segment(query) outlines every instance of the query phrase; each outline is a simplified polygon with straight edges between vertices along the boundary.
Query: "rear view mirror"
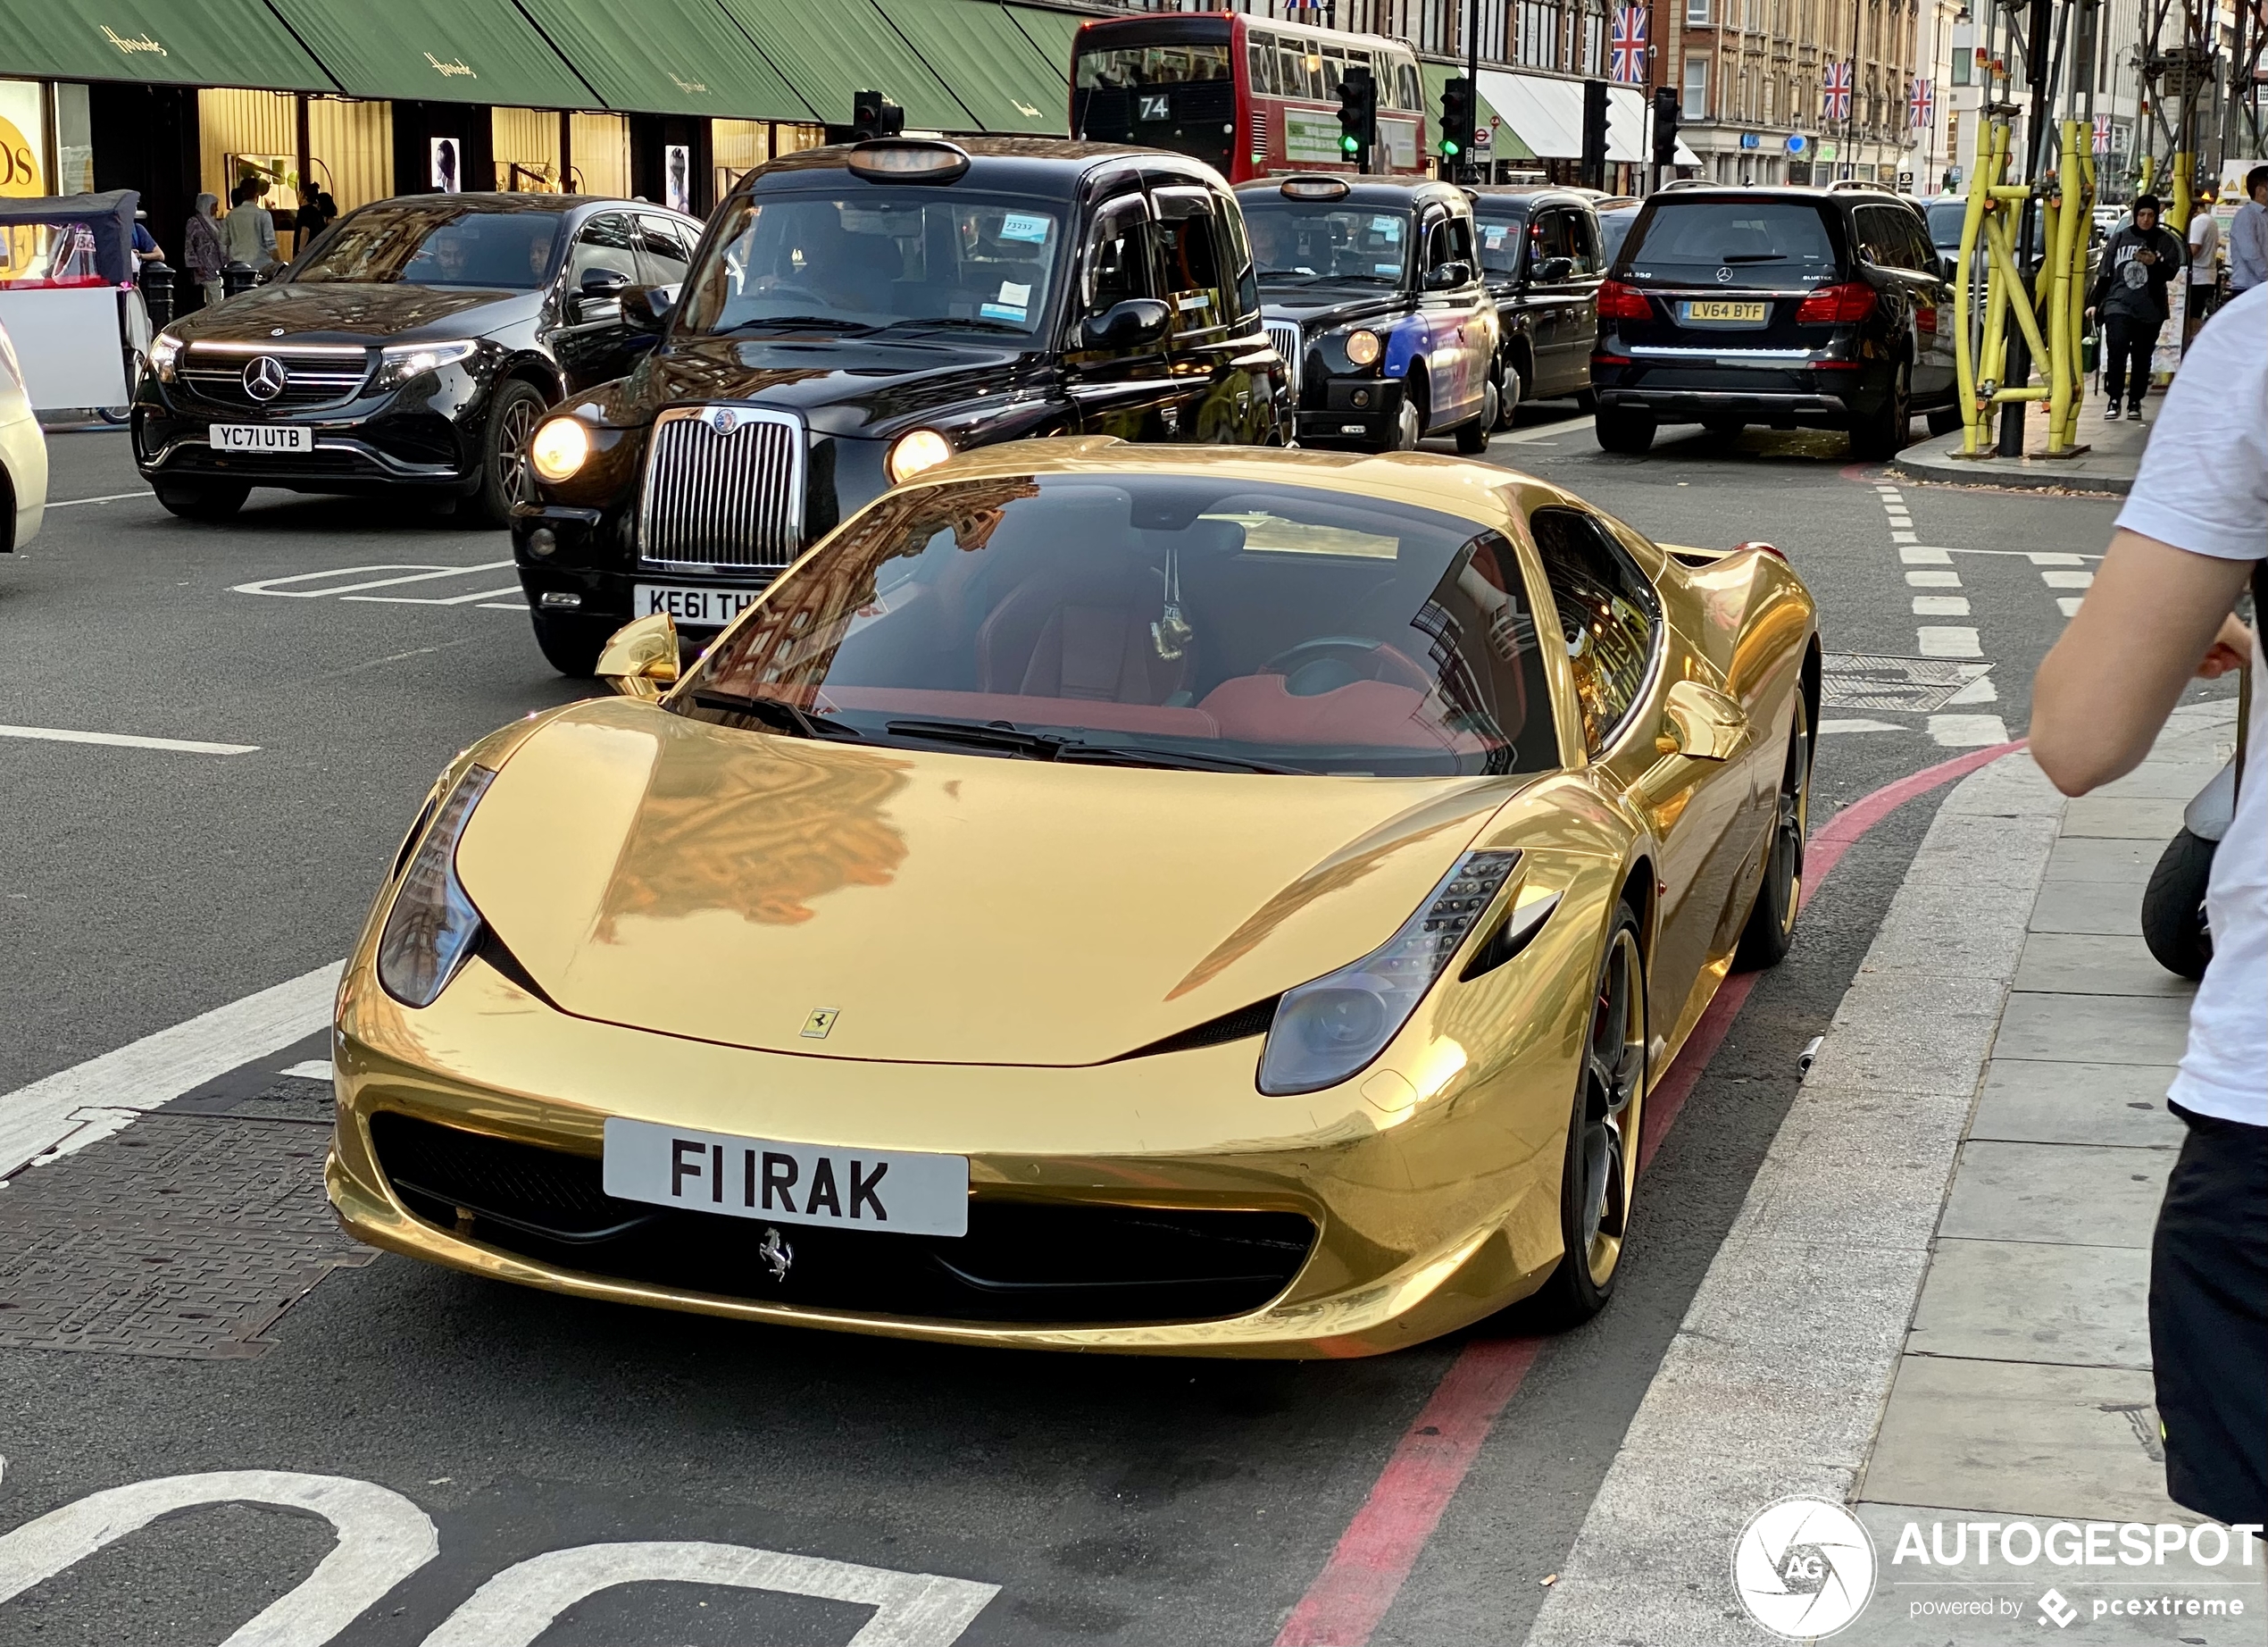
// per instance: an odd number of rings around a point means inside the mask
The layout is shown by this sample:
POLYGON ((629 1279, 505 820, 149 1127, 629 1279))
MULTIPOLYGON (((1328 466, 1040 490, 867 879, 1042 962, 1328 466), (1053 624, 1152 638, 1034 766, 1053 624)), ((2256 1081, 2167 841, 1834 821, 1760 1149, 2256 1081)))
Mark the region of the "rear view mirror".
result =
POLYGON ((656 700, 663 689, 676 683, 680 671, 680 644, 672 618, 663 612, 638 619, 615 631, 603 650, 594 672, 616 695, 656 700))
POLYGON ((1163 302, 1152 298, 1132 298, 1117 303, 1100 315, 1089 316, 1080 325, 1080 343, 1088 349, 1118 350, 1151 345, 1163 339, 1171 323, 1171 312, 1163 302))
POLYGON ((1472 278, 1471 264, 1462 261, 1449 261, 1438 265, 1429 272, 1423 282, 1426 290, 1449 289, 1467 284, 1472 278))

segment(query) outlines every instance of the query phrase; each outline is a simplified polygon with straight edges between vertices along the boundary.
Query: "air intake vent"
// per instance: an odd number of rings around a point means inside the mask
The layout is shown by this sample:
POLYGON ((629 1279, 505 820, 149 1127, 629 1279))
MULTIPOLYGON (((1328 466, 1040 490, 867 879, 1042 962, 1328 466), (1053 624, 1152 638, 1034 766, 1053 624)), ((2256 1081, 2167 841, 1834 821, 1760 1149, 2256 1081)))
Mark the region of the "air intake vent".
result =
POLYGON ((1264 1035, 1272 1023, 1279 998, 1271 998, 1187 1029, 1121 1056, 1119 1060, 1204 1048, 1264 1035))

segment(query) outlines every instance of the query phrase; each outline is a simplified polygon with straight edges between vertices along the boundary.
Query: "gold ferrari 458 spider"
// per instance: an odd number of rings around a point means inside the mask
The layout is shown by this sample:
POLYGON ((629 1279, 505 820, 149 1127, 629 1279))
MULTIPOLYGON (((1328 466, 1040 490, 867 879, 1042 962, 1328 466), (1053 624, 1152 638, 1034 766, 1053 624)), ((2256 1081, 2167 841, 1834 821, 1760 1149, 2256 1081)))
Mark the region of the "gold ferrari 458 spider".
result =
POLYGON ((1821 661, 1812 598, 1775 550, 1667 548, 1540 481, 1450 458, 1147 449, 1090 439, 1006 444, 956 459, 880 497, 794 564, 684 672, 666 616, 631 624, 600 667, 621 693, 529 717, 479 741, 444 772, 377 899, 337 1004, 338 1124, 327 1184, 346 1228, 368 1243, 487 1275, 594 1298, 936 1341, 1100 1350, 1333 1358, 1394 1350, 1531 1296, 1562 1322, 1594 1313, 1611 1294, 1630 1230, 1646 1099, 1730 968, 1779 960, 1797 910, 1821 661))

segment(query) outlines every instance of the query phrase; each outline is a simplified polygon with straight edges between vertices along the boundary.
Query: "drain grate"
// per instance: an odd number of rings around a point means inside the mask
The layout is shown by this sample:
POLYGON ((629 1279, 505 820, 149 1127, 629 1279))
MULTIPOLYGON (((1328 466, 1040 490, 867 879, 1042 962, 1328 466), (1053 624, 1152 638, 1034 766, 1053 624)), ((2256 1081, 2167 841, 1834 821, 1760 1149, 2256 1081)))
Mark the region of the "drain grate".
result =
POLYGON ((1940 709, 1966 685, 1987 672, 1989 666, 1953 660, 1830 653, 1822 657, 1822 708, 1886 710, 1926 713, 1940 709))

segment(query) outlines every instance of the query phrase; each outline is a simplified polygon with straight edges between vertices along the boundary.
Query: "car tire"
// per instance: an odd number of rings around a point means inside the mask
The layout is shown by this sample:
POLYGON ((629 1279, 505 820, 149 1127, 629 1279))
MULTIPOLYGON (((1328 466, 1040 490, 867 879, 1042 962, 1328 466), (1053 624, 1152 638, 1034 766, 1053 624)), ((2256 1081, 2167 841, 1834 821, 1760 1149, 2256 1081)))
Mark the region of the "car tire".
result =
POLYGON ((619 626, 608 620, 594 618, 582 614, 536 611, 530 614, 536 640, 546 658, 561 675, 584 681, 595 677, 596 665, 607 642, 619 626))
POLYGON ((483 438, 481 481, 473 512, 480 524, 496 528, 509 527, 514 503, 533 500, 532 486, 525 468, 525 448, 549 403, 541 392, 522 379, 509 379, 498 387, 490 408, 483 438))
POLYGON ((2172 839, 2151 874, 2141 904, 2140 924, 2145 941, 2154 957, 2169 971, 2190 980, 2201 980, 2213 954, 2213 941, 2204 902, 2217 844, 2183 829, 2172 839))
POLYGON ((251 487, 246 482, 217 481, 162 481, 154 483, 154 490, 163 507, 179 518, 211 523, 224 521, 235 516, 246 499, 251 487))
POLYGON ((1930 411, 1927 415, 1927 427, 1931 436, 1945 436, 1962 431, 1964 422, 1962 408, 1956 405, 1930 411))
POLYGON ((1647 1086, 1647 1051, 1644 962, 1637 913, 1626 903, 1618 905, 1600 962, 1565 1143, 1559 1200, 1563 1257, 1535 1299, 1540 1325, 1570 1328, 1597 1315, 1612 1297, 1628 1239, 1647 1086))
POLYGON ((1596 416, 1594 429, 1597 442, 1603 450, 1623 455, 1644 455, 1650 447, 1655 436, 1656 423, 1650 413, 1617 410, 1601 410, 1596 416))
POLYGON ((1878 412, 1855 422, 1850 435, 1851 456, 1864 461, 1886 462, 1893 459, 1907 442, 1911 424, 1909 370, 1902 362, 1896 369, 1888 398, 1878 412))
POLYGON ((1772 832, 1766 846, 1761 882, 1736 951, 1734 965, 1737 970, 1759 970, 1775 966, 1789 953, 1801 902, 1813 747, 1806 698, 1797 690, 1772 832))
POLYGON ((1573 401, 1580 413, 1595 415, 1599 408, 1595 389, 1587 387, 1574 393, 1573 401))
POLYGON ((1423 388, 1423 378, 1413 375, 1405 380, 1404 392, 1397 414, 1396 431, 1386 450, 1411 451, 1417 448, 1425 432, 1423 415, 1417 404, 1418 392, 1423 388))
POLYGON ((1522 402, 1525 388, 1524 381, 1515 364, 1507 362, 1498 379, 1499 391, 1496 428, 1507 431, 1513 426, 1517 409, 1522 402))
POLYGON ((1499 404, 1498 391, 1495 381, 1488 383, 1482 413, 1480 416, 1458 427, 1455 431, 1455 448, 1461 456, 1473 456, 1485 454, 1488 447, 1491 431, 1497 424, 1499 404))

